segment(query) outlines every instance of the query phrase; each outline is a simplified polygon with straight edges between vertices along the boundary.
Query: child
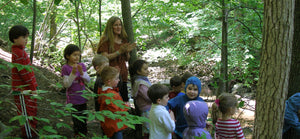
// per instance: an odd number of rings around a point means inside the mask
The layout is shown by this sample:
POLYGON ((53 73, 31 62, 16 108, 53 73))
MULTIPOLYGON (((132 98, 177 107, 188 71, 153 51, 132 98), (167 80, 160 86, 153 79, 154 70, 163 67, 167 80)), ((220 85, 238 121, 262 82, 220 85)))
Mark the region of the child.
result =
MULTIPOLYGON (((123 101, 122 97, 119 94, 115 89, 114 91, 114 86, 115 88, 120 80, 119 77, 119 70, 113 67, 108 66, 104 67, 100 75, 102 80, 104 84, 98 91, 98 94, 102 94, 99 97, 98 101, 100 105, 100 111, 110 110, 113 113, 120 111, 127 111, 126 107, 122 109, 113 103, 112 102, 108 104, 106 101, 109 100, 118 100, 123 101), (106 96, 105 94, 113 94, 113 96, 111 97, 106 96)), ((123 130, 128 127, 124 125, 123 127, 119 128, 118 129, 117 123, 122 121, 119 119, 113 119, 106 117, 105 118, 104 122, 101 122, 101 126, 105 135, 112 139, 122 139, 123 135, 122 130, 123 130)))
MULTIPOLYGON (((82 113, 87 109, 87 99, 86 99, 82 96, 84 89, 85 91, 85 87, 84 83, 89 82, 90 78, 86 71, 87 71, 86 67, 83 63, 79 63, 81 56, 81 52, 79 47, 73 44, 70 44, 65 48, 64 53, 64 58, 65 58, 67 62, 62 68, 63 85, 67 88, 66 92, 66 96, 67 98, 66 103, 70 103, 73 104, 73 108, 74 108, 78 111, 71 113, 79 117, 83 117, 81 116, 87 117, 87 115, 82 113)), ((84 122, 83 122, 72 116, 72 121, 73 119, 75 137, 83 135, 87 135, 87 126, 86 119, 83 119, 84 122)))
POLYGON ((211 139, 210 133, 204 129, 206 126, 206 121, 208 113, 208 107, 206 103, 205 102, 197 101, 190 101, 188 102, 187 102, 183 109, 184 116, 187 122, 188 126, 184 131, 183 134, 183 138, 186 139, 194 139, 195 135, 197 137, 202 137, 207 139, 211 139))
POLYGON ((284 121, 283 132, 284 136, 290 129, 290 132, 294 132, 294 136, 300 137, 300 126, 299 117, 298 117, 300 113, 300 94, 299 92, 292 95, 287 101, 286 99, 285 106, 286 104, 285 110, 284 121))
MULTIPOLYGON (((129 71, 132 78, 132 95, 134 99, 134 102, 136 110, 138 115, 141 116, 148 118, 149 117, 149 113, 151 106, 152 101, 150 99, 147 94, 148 88, 152 85, 147 77, 149 73, 148 70, 148 65, 146 61, 142 60, 136 60, 130 67, 129 71)), ((143 137, 148 138, 149 134, 149 123, 145 122, 143 125, 142 130, 142 136, 145 136, 143 137)))
MULTIPOLYGON (((107 57, 106 57, 102 55, 98 54, 93 58, 92 63, 93 66, 96 71, 96 76, 97 74, 96 80, 94 86, 94 90, 92 91, 96 94, 98 94, 98 88, 102 88, 102 87, 104 84, 101 79, 100 74, 104 67, 109 65, 109 61, 107 57)), ((96 96, 95 99, 95 111, 99 111, 99 106, 100 106, 98 102, 98 96, 96 96)))
MULTIPOLYGON (((33 120, 29 120, 27 116, 36 116, 37 114, 37 100, 35 99, 30 98, 33 93, 34 95, 37 89, 37 84, 35 76, 33 70, 29 71, 25 69, 19 70, 18 71, 17 67, 13 67, 12 70, 12 87, 15 103, 18 109, 18 115, 24 115, 26 119, 25 125, 21 127, 22 133, 22 138, 37 138, 36 128, 37 120, 34 118, 33 120), (30 90, 30 94, 24 94, 21 92, 25 92, 25 90, 30 90)), ((28 40, 29 32, 27 28, 21 25, 14 25, 9 31, 9 40, 13 43, 12 48, 12 63, 15 63, 23 65, 31 65, 31 62, 27 54, 24 50, 28 40)))
POLYGON ((235 114, 237 107, 237 99, 233 94, 227 93, 223 93, 218 97, 220 98, 216 100, 212 107, 212 114, 213 124, 215 124, 215 129, 216 127, 215 134, 217 139, 230 138, 244 139, 244 135, 239 121, 230 117, 234 114, 235 114), (219 110, 221 113, 221 118, 217 118, 219 117, 217 113, 219 110))
POLYGON ((150 139, 157 139, 161 138, 162 139, 171 139, 172 137, 172 132, 174 131, 175 127, 174 117, 171 117, 165 107, 167 104, 169 99, 168 94, 168 87, 165 86, 160 84, 155 84, 150 87, 148 91, 148 95, 152 102, 151 111, 150 109, 149 118, 151 122, 150 125, 150 139))
POLYGON ((199 97, 201 90, 201 82, 197 77, 193 76, 187 80, 185 84, 185 88, 184 88, 186 93, 184 95, 178 96, 168 101, 168 105, 165 107, 169 110, 176 111, 175 115, 176 121, 176 125, 175 132, 177 139, 181 139, 183 130, 187 127, 187 123, 184 117, 183 112, 183 108, 184 106, 187 102, 193 100, 202 101, 204 100, 200 97, 199 97))
POLYGON ((181 77, 177 76, 173 76, 170 80, 170 85, 172 89, 169 93, 169 98, 171 99, 177 96, 183 95, 185 94, 180 91, 183 89, 181 77))

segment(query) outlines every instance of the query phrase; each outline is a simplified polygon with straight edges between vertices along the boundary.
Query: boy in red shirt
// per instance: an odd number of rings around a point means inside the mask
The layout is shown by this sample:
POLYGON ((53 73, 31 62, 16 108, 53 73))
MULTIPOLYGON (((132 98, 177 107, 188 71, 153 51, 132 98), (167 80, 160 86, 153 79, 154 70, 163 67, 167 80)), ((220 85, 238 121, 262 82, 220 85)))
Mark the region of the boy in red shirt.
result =
MULTIPOLYGON (((31 67, 31 71, 25 69, 19 70, 15 66, 12 69, 12 87, 15 103, 18 109, 18 115, 22 115, 25 116, 26 120, 25 124, 21 127, 22 129, 22 138, 37 138, 37 134, 36 127, 37 121, 34 117, 34 119, 29 121, 28 116, 32 116, 35 117, 37 114, 37 104, 36 99, 29 98, 34 94, 37 89, 37 84, 36 79, 34 75, 33 69, 31 67)), ((15 63, 23 65, 31 65, 31 62, 26 52, 25 51, 25 47, 27 43, 29 32, 27 28, 21 25, 14 25, 9 31, 9 40, 13 43, 12 48, 12 63, 15 63)))

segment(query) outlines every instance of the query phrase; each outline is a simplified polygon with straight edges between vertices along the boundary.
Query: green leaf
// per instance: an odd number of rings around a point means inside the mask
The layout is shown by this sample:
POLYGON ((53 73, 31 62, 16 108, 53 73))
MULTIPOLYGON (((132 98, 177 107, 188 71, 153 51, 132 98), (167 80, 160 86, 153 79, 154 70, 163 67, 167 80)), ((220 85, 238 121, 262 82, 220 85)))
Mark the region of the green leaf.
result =
POLYGON ((56 126, 58 128, 65 127, 69 129, 72 129, 70 125, 63 123, 57 123, 56 126))
POLYGON ((105 120, 103 115, 99 113, 96 113, 95 115, 98 120, 104 122, 104 120, 105 120))
POLYGON ((57 131, 55 129, 54 130, 52 126, 44 126, 43 129, 51 133, 57 134, 57 131))
POLYGON ((241 100, 238 105, 238 109, 239 108, 245 107, 244 106, 245 101, 241 100))
POLYGON ((83 116, 78 116, 74 114, 72 114, 72 118, 73 117, 77 119, 82 122, 84 122, 83 118, 86 118, 83 116))
POLYGON ((60 5, 58 4, 62 1, 60 0, 55 0, 54 3, 56 5, 60 5))
POLYGON ((86 120, 90 121, 94 120, 96 116, 94 114, 90 113, 88 113, 88 119, 86 120))
POLYGON ((107 105, 111 103, 111 100, 110 99, 106 99, 105 101, 107 105))
POLYGON ((50 123, 50 120, 45 118, 41 118, 35 117, 35 119, 39 120, 37 121, 42 121, 48 123, 50 123))
POLYGON ((28 0, 20 0, 22 4, 23 3, 25 5, 27 5, 29 3, 28 0))

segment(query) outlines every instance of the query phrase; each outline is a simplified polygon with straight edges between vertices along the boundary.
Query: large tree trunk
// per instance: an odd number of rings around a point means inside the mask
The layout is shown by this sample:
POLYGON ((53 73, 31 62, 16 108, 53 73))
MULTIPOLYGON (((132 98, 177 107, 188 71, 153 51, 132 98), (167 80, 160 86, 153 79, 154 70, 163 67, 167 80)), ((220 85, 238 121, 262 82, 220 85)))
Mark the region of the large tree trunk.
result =
POLYGON ((264 23, 263 34, 262 53, 259 78, 256 99, 256 110, 254 128, 254 139, 280 139, 282 136, 282 129, 283 125, 284 117, 285 100, 287 95, 288 89, 289 74, 291 61, 291 56, 293 36, 293 32, 294 28, 293 25, 294 13, 293 15, 294 7, 294 0, 264 0, 264 23))
POLYGON ((291 66, 289 83, 288 98, 297 92, 300 92, 300 84, 299 86, 300 80, 300 41, 300 0, 296 0, 295 2, 294 23, 294 32, 292 54, 291 66))
POLYGON ((225 0, 222 0, 222 40, 221 57, 221 61, 220 78, 218 91, 218 95, 219 95, 224 92, 228 92, 228 19, 228 9, 227 9, 225 0))
MULTIPOLYGON (((130 43, 134 43, 134 36, 132 24, 131 11, 130 0, 121 0, 122 9, 122 13, 123 21, 127 35, 128 35, 128 38, 130 43)), ((130 59, 129 64, 133 63, 137 58, 136 53, 136 49, 135 49, 131 51, 130 56, 131 56, 130 59)))
MULTIPOLYGON (((292 47, 292 52, 291 65, 289 82, 288 95, 287 99, 288 98, 292 96, 292 95, 298 92, 300 92, 300 88, 299 84, 300 80, 300 54, 299 56, 300 52, 300 0, 296 0, 295 3, 294 22, 294 34, 292 47)), ((292 129, 291 129, 285 133, 283 137, 283 139, 299 139, 300 137, 300 136, 297 136, 296 131, 292 129)))

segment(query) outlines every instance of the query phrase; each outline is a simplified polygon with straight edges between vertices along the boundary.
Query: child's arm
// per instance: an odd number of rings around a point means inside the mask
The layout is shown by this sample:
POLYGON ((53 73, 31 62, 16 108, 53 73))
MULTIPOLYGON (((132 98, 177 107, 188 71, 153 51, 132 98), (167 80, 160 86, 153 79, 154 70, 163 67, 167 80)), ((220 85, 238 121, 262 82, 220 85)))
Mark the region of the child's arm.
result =
POLYGON ((166 129, 167 132, 172 133, 175 129, 175 125, 174 114, 171 110, 170 116, 168 112, 169 111, 166 111, 162 114, 164 114, 163 118, 164 119, 160 121, 163 121, 164 125, 163 123, 165 129, 166 129), (173 119, 172 117, 173 114, 173 119))
POLYGON ((78 64, 78 69, 82 78, 84 79, 84 83, 85 81, 86 83, 90 81, 90 78, 87 72, 86 73, 87 70, 84 64, 82 62, 82 65, 78 64))
POLYGON ((63 77, 63 85, 65 88, 69 88, 72 84, 73 80, 74 81, 76 77, 77 76, 71 73, 69 76, 65 75, 63 77))
POLYGON ((148 89, 149 89, 146 85, 140 84, 138 91, 138 92, 144 99, 149 101, 150 103, 151 101, 147 94, 148 89))

